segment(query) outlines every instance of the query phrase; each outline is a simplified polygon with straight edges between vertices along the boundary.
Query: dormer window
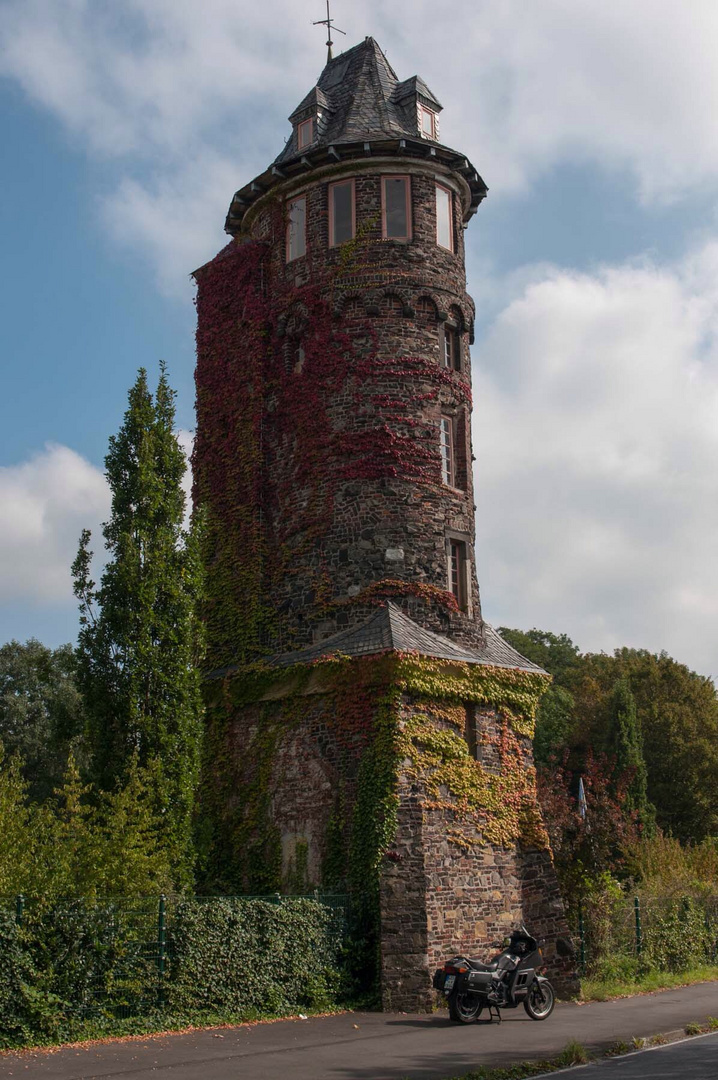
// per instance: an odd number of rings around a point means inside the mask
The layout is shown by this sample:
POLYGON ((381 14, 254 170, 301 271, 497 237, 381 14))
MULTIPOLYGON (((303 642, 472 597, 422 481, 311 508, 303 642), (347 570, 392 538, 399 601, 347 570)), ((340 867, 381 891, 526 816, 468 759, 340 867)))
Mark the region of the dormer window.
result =
POLYGON ((314 142, 315 134, 315 119, 312 117, 298 124, 297 129, 297 143, 299 151, 309 146, 314 142))
POLYGON ((433 140, 437 140, 437 114, 432 110, 423 105, 419 105, 419 112, 420 128, 422 136, 433 140))

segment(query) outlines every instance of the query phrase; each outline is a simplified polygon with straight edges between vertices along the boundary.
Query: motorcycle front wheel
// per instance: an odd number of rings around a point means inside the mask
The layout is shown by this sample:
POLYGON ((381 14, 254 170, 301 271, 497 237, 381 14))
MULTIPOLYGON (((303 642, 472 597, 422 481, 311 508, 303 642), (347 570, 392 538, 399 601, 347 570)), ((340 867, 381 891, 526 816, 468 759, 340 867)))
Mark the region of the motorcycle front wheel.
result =
POLYGON ((545 979, 534 979, 524 1003, 524 1008, 530 1018, 537 1021, 546 1020, 553 1010, 555 1002, 555 993, 549 981, 545 979))
POLYGON ((452 1021, 465 1024, 473 1023, 481 1013, 483 1006, 479 995, 475 994, 452 991, 448 998, 449 1015, 452 1021))

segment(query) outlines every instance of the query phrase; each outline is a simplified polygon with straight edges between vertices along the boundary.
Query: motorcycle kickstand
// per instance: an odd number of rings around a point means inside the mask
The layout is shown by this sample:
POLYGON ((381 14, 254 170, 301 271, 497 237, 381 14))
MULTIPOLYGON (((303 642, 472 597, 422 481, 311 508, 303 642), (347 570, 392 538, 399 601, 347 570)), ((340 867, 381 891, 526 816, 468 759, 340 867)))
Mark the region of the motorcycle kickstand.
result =
POLYGON ((502 1019, 499 1007, 496 1005, 489 1003, 489 1022, 493 1022, 493 1018, 492 1014, 495 1013, 497 1021, 501 1024, 502 1019))

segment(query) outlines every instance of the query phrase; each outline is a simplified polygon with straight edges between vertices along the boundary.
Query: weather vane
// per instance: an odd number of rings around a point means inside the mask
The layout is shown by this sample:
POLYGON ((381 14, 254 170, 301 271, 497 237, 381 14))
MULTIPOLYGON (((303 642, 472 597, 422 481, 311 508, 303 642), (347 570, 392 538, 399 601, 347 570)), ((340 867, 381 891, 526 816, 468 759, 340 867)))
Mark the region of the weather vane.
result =
POLYGON ((332 52, 332 47, 333 43, 332 38, 332 31, 334 30, 346 36, 346 33, 333 25, 334 21, 330 15, 330 7, 329 0, 326 0, 327 16, 325 20, 319 20, 314 22, 313 25, 327 25, 327 37, 328 35, 327 46, 328 50, 327 63, 333 59, 332 52))

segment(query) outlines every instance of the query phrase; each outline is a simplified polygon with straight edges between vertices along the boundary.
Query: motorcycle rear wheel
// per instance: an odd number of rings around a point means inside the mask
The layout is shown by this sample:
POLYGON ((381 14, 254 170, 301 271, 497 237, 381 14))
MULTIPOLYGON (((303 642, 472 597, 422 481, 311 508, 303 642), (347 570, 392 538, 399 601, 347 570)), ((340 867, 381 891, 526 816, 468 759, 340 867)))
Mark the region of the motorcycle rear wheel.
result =
POLYGON ((536 979, 532 984, 524 1003, 525 1011, 532 1020, 540 1021, 548 1018, 553 1010, 555 1003, 555 993, 552 986, 548 980, 544 979, 540 981, 536 979))
POLYGON ((448 1007, 451 1020, 458 1023, 469 1024, 477 1020, 483 1010, 483 1004, 479 995, 470 993, 461 993, 453 990, 448 999, 448 1007))

